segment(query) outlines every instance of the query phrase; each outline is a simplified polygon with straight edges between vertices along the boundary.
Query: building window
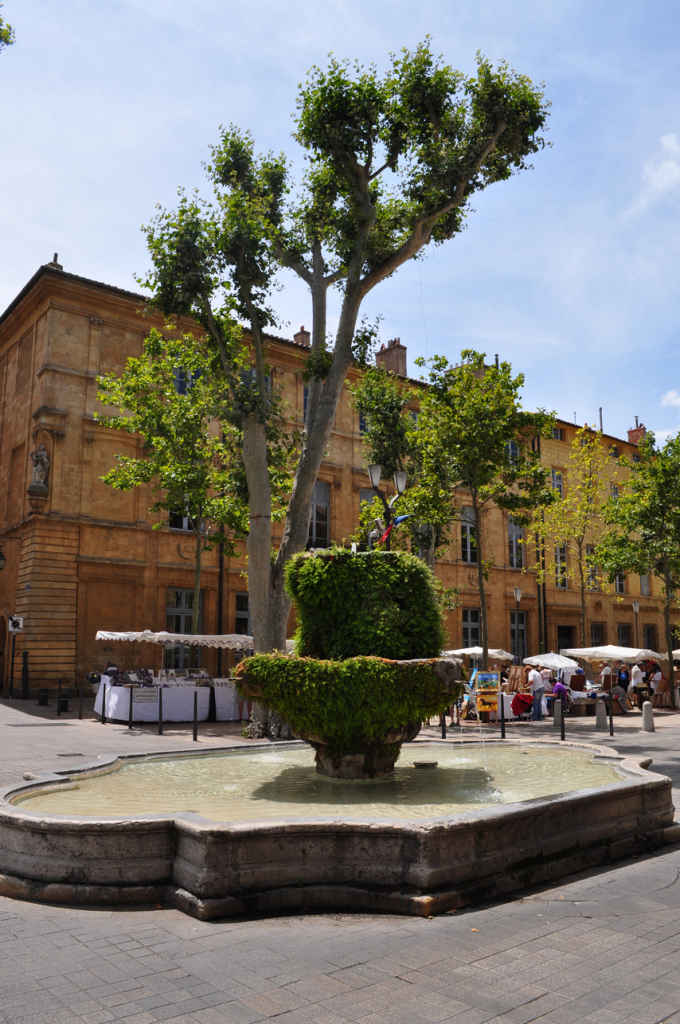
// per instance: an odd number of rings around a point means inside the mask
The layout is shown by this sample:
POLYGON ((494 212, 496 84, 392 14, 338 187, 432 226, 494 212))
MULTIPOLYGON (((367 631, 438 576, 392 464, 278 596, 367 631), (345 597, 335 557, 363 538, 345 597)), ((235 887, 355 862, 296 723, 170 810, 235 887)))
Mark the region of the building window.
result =
POLYGON ((510 611, 510 619, 511 653, 521 661, 526 655, 527 648, 526 641, 526 613, 522 611, 510 611))
POLYGON ((640 454, 636 452, 637 453, 633 453, 632 458, 633 463, 640 463, 641 461, 641 456, 640 454))
POLYGON ((408 411, 413 424, 414 429, 418 429, 419 415, 420 415, 418 411, 412 409, 408 411))
POLYGON ((188 372, 181 368, 175 368, 173 371, 175 389, 178 395, 185 395, 190 388, 192 383, 200 378, 202 374, 200 370, 195 373, 188 372))
POLYGON ((368 423, 366 417, 363 413, 359 413, 359 432, 361 436, 365 435, 368 429, 368 423))
POLYGON ((517 444, 513 439, 506 444, 506 451, 508 456, 508 460, 511 465, 515 465, 519 459, 519 448, 517 444))
POLYGON ((509 566, 518 569, 523 568, 523 549, 522 545, 523 537, 523 530, 514 520, 512 516, 508 516, 508 523, 509 566))
POLYGON ((567 546, 565 544, 555 546, 555 579, 556 587, 560 589, 567 589, 568 584, 567 569, 567 546))
POLYGON ((617 626, 618 645, 624 647, 631 647, 631 626, 627 623, 619 623, 617 626))
POLYGON ((640 575, 640 590, 641 596, 649 597, 651 593, 650 582, 650 575, 640 575))
POLYGON ((595 545, 586 545, 587 571, 587 589, 593 591, 599 590, 599 583, 598 568, 592 559, 594 559, 595 551, 595 545))
POLYGON ((591 623, 590 630, 591 646, 603 646, 605 643, 606 630, 605 632, 605 624, 601 623, 591 623))
POLYGON ((657 630, 656 625, 650 624, 643 624, 643 647, 648 650, 657 651, 657 630))
POLYGON ((479 609, 462 608, 462 644, 464 648, 476 646, 480 646, 480 613, 479 609))
POLYGON ((565 649, 572 649, 574 646, 574 630, 573 626, 557 625, 557 645, 558 651, 565 649))
POLYGON ((252 635, 250 622, 249 599, 249 594, 242 592, 236 594, 235 630, 235 634, 239 635, 248 636, 252 635))
POLYGON ((308 548, 324 548, 329 546, 329 521, 330 487, 328 483, 317 481, 315 485, 310 506, 310 519, 308 548))
POLYGON ((551 477, 552 481, 552 488, 558 491, 561 498, 563 497, 563 475, 561 470, 552 469, 551 477))
POLYGON ((611 496, 614 500, 618 500, 619 496, 619 488, 617 484, 611 482, 610 489, 611 496))
POLYGON ((552 427, 552 438, 561 441, 563 440, 563 433, 562 428, 556 427, 552 427))
POLYGON ((461 557, 464 562, 473 563, 477 563, 477 554, 475 532, 475 522, 473 509, 470 507, 464 507, 461 511, 461 557))
POLYGON ((613 445, 609 447, 609 456, 612 458, 619 459, 619 449, 617 445, 613 445))
MULTIPOLYGON (((166 623, 167 632, 178 634, 191 634, 194 590, 186 588, 169 588, 167 592, 166 623)), ((200 647, 194 646, 188 646, 181 643, 165 647, 165 668, 182 670, 187 668, 200 666, 200 647)), ((199 606, 199 621, 198 632, 202 631, 202 615, 203 595, 201 592, 199 606)))
POLYGON ((626 594, 625 573, 618 573, 615 578, 615 592, 618 594, 626 594))

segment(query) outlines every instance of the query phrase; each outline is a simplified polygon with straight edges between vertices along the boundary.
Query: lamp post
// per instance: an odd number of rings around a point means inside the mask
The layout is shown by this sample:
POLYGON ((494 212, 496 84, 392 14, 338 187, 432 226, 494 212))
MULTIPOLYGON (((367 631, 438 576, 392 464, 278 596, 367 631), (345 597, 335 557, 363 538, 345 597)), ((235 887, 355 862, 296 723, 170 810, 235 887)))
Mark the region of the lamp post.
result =
POLYGON ((516 649, 515 654, 516 660, 516 664, 520 664, 519 641, 519 608, 522 596, 522 589, 519 587, 514 587, 514 595, 516 604, 515 623, 515 645, 516 649))
POLYGON ((639 648, 639 639, 638 618, 640 607, 639 601, 633 601, 632 606, 635 616, 635 644, 636 648, 639 648))
MULTIPOLYGON (((382 493, 379 489, 382 471, 382 466, 379 464, 371 464, 368 468, 368 473, 371 486, 382 502, 385 514, 385 529, 388 530, 391 524, 393 506, 396 501, 404 492, 406 488, 407 478, 407 473, 403 470, 396 470, 393 477, 395 487, 397 492, 388 502, 382 493)), ((387 551, 391 550, 391 533, 387 535, 385 547, 387 551)))

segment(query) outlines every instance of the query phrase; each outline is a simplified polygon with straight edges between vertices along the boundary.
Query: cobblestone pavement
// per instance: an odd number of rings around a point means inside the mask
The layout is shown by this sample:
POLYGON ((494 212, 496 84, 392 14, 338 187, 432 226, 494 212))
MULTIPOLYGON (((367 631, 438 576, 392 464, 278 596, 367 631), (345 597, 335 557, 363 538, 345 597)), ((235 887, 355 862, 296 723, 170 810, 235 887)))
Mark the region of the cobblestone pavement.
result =
MULTIPOLYGON (((425 1022, 540 1024, 680 1024, 680 848, 668 846, 664 851, 567 879, 563 884, 429 920, 379 915, 311 915, 203 923, 168 909, 113 910, 57 907, 0 899, 0 1021, 24 1024, 99 1024, 103 1022, 198 1024, 274 1021, 289 1024, 419 1024, 425 1022)), ((80 752, 86 756, 119 750, 166 749, 188 745, 186 728, 173 729, 164 738, 144 729, 131 738, 124 727, 72 721, 0 703, 0 773, 5 781, 65 764, 56 754, 80 752)), ((654 767, 680 780, 680 715, 659 716, 657 733, 641 734, 639 716, 617 725, 615 739, 595 733, 590 721, 568 724, 568 734, 654 758, 654 767)), ((207 742, 239 742, 235 727, 215 727, 207 742)), ((543 739, 553 735, 550 722, 534 728, 543 739)))

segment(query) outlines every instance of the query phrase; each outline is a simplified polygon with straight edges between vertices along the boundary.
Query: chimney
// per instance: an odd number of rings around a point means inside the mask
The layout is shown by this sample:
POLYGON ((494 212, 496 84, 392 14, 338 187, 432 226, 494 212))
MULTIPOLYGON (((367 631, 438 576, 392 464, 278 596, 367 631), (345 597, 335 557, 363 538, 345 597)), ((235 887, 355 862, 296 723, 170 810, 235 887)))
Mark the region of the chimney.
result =
POLYGON ((58 253, 55 252, 54 255, 53 260, 46 265, 52 269, 63 271, 63 267, 58 261, 58 253))
POLYGON ((380 349, 376 354, 376 365, 382 365, 390 372, 406 377, 407 373, 406 354, 407 350, 405 346, 401 344, 400 338, 395 338, 382 345, 380 349))
POLYGON ((310 332, 304 329, 304 325, 300 327, 300 331, 294 334, 294 342, 298 344, 310 348, 310 332))
POLYGON ((636 416, 636 427, 627 431, 628 442, 634 445, 638 445, 640 441, 646 434, 646 429, 645 425, 641 423, 638 426, 638 417, 636 416))

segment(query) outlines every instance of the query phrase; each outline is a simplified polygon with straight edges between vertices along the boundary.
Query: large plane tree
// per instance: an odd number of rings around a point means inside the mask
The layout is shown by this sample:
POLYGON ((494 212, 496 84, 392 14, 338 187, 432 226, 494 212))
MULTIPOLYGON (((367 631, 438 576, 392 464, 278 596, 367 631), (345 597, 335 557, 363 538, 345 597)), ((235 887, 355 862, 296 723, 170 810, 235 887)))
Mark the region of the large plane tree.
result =
POLYGON ((428 41, 391 57, 387 72, 331 59, 325 68, 313 67, 298 95, 294 137, 307 155, 307 172, 296 185, 284 156, 256 156, 251 136, 232 127, 223 131, 207 168, 214 192, 211 203, 183 195, 176 211, 160 211, 147 231, 153 267, 145 283, 153 291, 153 303, 166 314, 194 316, 212 337, 233 393, 230 400, 241 425, 249 496, 248 574, 255 647, 260 653, 283 647, 289 607, 282 572, 288 559, 306 546, 311 495, 329 440, 344 382, 357 352, 357 324, 363 300, 382 282, 431 244, 443 244, 463 229, 474 194, 526 168, 528 159, 542 147, 548 109, 542 93, 527 77, 479 56, 474 75, 457 71, 435 56, 428 41), (271 503, 267 467, 267 425, 271 407, 266 368, 265 331, 277 321, 271 304, 275 277, 280 268, 289 268, 309 286, 312 309, 311 349, 308 360, 309 389, 306 420, 280 547, 272 559, 271 503), (247 339, 253 364, 252 385, 244 396, 221 332, 226 306, 233 308, 249 328, 247 339), (340 313, 333 338, 328 333, 327 300, 330 287, 341 290, 340 313))

